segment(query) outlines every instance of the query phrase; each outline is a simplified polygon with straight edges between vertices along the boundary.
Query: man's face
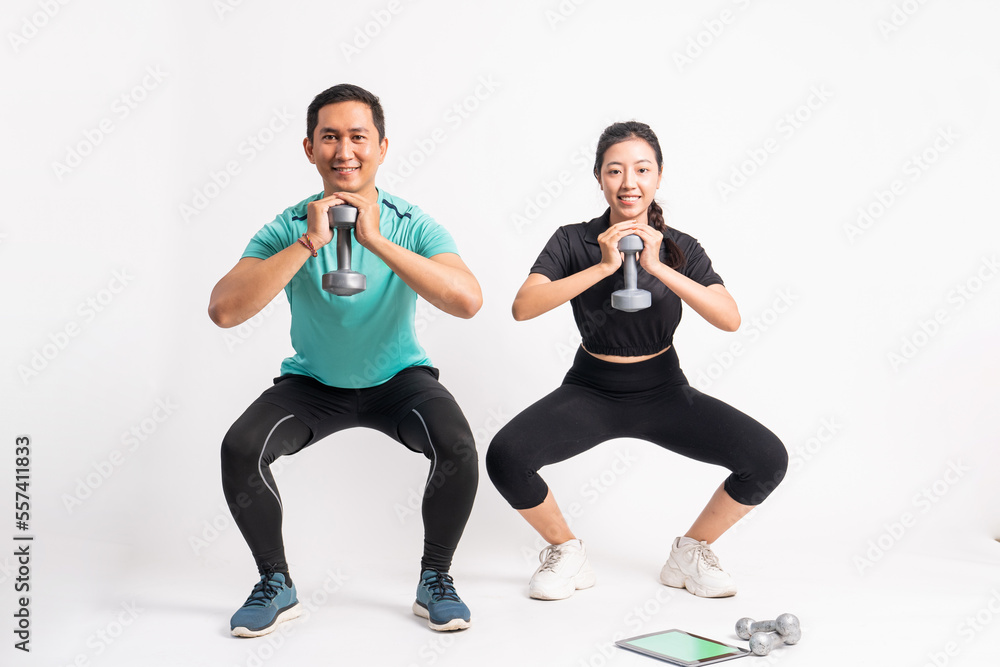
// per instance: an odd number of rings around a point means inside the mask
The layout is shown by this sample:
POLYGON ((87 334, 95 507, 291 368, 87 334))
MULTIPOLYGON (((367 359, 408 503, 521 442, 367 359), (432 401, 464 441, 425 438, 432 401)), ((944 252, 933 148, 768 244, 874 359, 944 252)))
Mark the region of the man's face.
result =
POLYGON ((318 113, 318 121, 313 137, 304 140, 305 151, 311 163, 315 164, 324 181, 324 190, 327 195, 339 191, 374 195, 374 179, 379 165, 383 162, 387 148, 387 139, 379 140, 370 109, 365 103, 354 101, 348 101, 323 106, 318 113))

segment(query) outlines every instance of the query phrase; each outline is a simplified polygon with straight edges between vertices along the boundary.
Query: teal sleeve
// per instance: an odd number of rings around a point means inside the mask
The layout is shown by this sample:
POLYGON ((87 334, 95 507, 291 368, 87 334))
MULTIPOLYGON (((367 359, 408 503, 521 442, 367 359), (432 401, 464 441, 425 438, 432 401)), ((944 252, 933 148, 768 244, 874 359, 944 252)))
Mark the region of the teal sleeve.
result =
POLYGON ((282 215, 258 231, 250 241, 243 253, 242 257, 252 257, 262 259, 266 259, 286 248, 292 244, 297 236, 292 228, 291 220, 282 215))
POLYGON ((421 255, 428 258, 441 253, 451 253, 458 254, 457 245, 449 232, 432 218, 417 207, 413 206, 410 212, 414 225, 414 242, 411 250, 421 255))

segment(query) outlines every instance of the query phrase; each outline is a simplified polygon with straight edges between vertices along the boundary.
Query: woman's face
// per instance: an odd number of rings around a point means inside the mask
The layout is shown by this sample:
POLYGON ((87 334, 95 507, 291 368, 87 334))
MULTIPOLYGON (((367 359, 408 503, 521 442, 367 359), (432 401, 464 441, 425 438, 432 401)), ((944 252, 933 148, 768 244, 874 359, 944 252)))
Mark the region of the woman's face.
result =
POLYGON ((602 190, 611 210, 611 224, 626 220, 637 219, 646 224, 646 210, 652 202, 661 180, 661 175, 653 148, 645 140, 634 138, 613 145, 606 150, 598 179, 602 190))

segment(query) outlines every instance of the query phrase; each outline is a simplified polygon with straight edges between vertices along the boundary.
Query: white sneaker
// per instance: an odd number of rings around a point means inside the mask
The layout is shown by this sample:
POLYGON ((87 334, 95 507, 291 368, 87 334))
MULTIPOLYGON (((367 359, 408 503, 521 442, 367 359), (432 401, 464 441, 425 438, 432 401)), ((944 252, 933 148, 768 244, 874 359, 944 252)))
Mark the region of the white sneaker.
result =
POLYGON ((736 594, 736 586, 732 576, 722 569, 717 558, 707 542, 691 542, 681 545, 679 536, 673 542, 669 558, 661 570, 660 579, 662 584, 677 588, 685 588, 696 596, 711 598, 732 596, 736 594))
POLYGON ((568 598, 577 590, 592 587, 596 581, 596 577, 588 562, 584 546, 580 540, 575 539, 562 544, 548 546, 540 552, 539 557, 541 564, 532 577, 529 584, 529 594, 531 598, 545 600, 555 600, 568 598))

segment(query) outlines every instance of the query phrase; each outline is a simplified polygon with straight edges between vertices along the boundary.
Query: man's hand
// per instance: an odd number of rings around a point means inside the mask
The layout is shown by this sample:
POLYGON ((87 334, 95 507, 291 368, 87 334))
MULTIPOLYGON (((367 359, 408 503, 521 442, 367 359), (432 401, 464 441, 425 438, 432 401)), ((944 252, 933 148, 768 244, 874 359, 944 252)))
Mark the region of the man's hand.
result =
POLYGON ((374 246, 383 238, 380 232, 380 209, 377 198, 371 200, 357 193, 337 192, 328 199, 346 203, 358 208, 358 215, 354 233, 358 243, 369 250, 375 252, 374 246))
POLYGON ((316 250, 330 243, 333 238, 333 231, 330 227, 328 208, 344 203, 344 200, 335 195, 309 202, 307 209, 308 234, 316 250))

